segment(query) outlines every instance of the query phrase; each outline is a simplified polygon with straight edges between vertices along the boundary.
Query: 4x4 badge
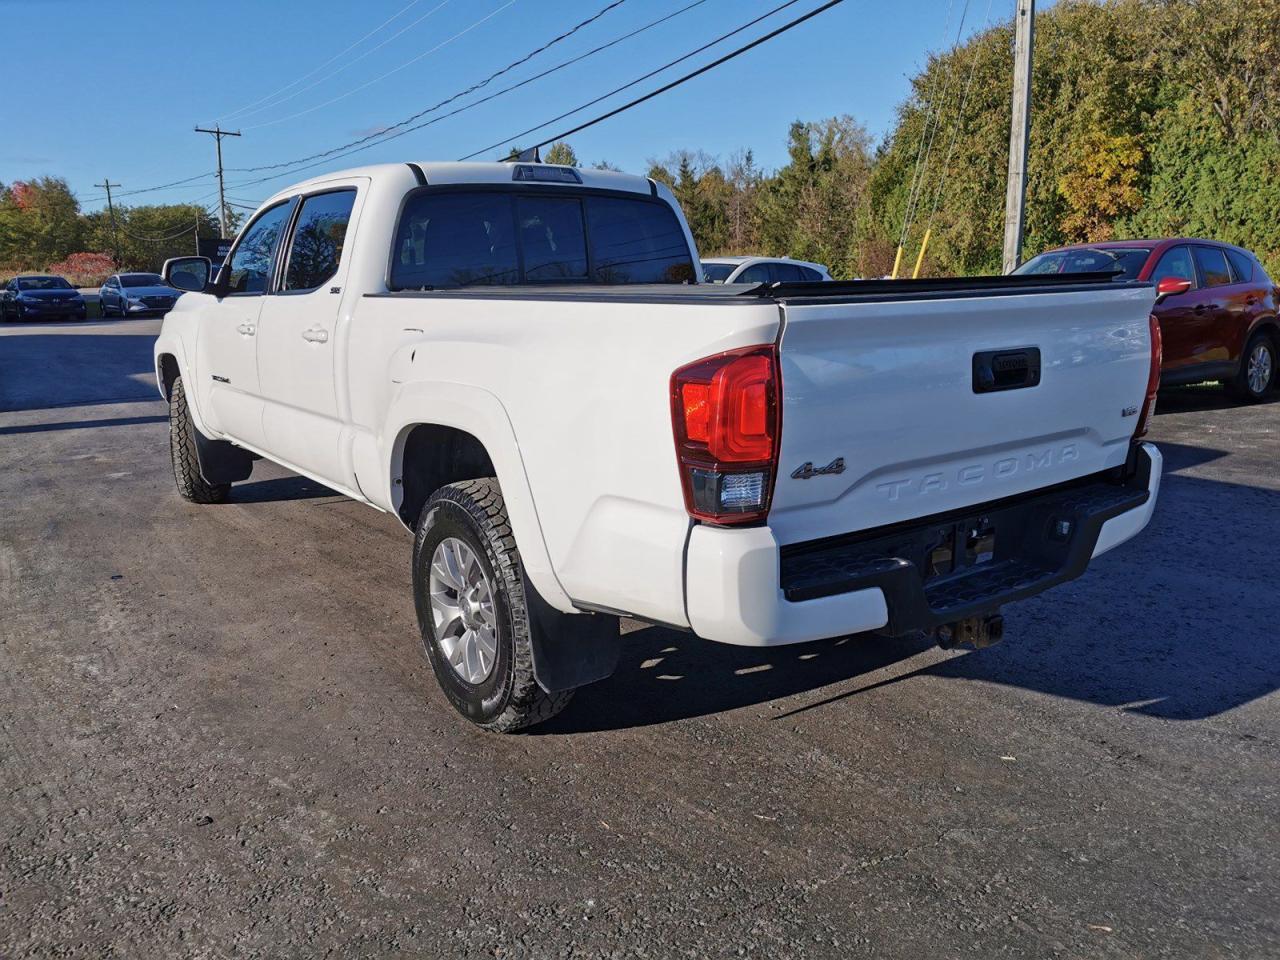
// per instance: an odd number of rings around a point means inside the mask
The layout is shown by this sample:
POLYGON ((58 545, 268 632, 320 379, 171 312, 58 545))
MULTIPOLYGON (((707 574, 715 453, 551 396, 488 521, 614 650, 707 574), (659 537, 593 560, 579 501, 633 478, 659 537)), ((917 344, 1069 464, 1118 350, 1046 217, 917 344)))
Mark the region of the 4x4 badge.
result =
POLYGON ((825 466, 815 468, 812 462, 806 462, 791 473, 792 479, 809 479, 816 476, 842 474, 845 469, 845 461, 843 457, 838 457, 825 466))

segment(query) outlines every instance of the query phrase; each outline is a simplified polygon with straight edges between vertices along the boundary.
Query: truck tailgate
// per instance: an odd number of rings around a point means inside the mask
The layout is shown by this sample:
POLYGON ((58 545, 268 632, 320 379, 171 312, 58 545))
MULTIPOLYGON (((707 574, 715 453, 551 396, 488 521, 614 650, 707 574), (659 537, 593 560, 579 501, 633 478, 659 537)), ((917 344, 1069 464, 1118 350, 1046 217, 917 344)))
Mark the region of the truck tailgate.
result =
POLYGON ((972 290, 931 296, 779 297, 784 323, 779 347, 784 397, 779 469, 769 523, 780 543, 787 544, 873 528, 1025 493, 1124 464, 1145 394, 1150 362, 1149 319, 1155 292, 1145 285, 1095 283, 1066 288, 972 290))

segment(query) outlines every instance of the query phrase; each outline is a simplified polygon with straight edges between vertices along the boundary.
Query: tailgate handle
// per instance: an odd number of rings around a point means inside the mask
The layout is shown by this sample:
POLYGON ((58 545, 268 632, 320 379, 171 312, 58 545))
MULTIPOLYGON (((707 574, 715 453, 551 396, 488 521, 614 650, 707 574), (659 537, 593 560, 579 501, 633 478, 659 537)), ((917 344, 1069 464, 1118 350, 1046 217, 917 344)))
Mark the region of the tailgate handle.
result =
POLYGON ((1038 347, 1013 348, 975 353, 973 357, 973 391, 978 394, 1033 387, 1039 385, 1041 372, 1041 355, 1038 347))

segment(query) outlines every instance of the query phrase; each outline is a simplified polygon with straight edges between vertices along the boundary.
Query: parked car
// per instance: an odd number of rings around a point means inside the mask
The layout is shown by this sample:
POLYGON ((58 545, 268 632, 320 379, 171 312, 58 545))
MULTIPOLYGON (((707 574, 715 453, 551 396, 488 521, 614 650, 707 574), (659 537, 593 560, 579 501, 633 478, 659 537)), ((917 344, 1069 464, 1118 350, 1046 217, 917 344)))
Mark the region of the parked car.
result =
POLYGON ((710 283, 762 283, 808 281, 828 281, 832 279, 827 268, 820 264, 783 258, 745 257, 722 257, 702 260, 704 278, 710 283))
POLYGON ((86 305, 83 296, 62 276, 29 275, 16 277, 7 282, 0 294, 0 321, 19 320, 84 320, 86 315, 86 305))
POLYGON ((511 731, 559 712, 575 688, 611 675, 618 661, 620 614, 688 630, 709 641, 764 647, 874 631, 896 636, 931 630, 941 644, 986 646, 1001 637, 1000 607, 1081 575, 1090 560, 1140 532, 1154 511, 1162 458, 1143 438, 1159 375, 1151 286, 1048 276, 815 284, 807 291, 703 283, 696 247, 672 191, 641 176, 520 162, 378 165, 316 178, 276 193, 242 231, 215 283, 203 257, 169 260, 164 276, 191 289, 166 317, 154 349, 157 384, 170 406, 170 456, 179 495, 197 504, 223 501, 261 455, 396 517, 414 534, 412 581, 422 640, 438 681, 457 711, 485 728, 511 731))
POLYGON ((1117 279, 1152 282, 1157 285, 1156 313, 1163 337, 1162 386, 1221 380, 1240 400, 1259 401, 1276 385, 1277 358, 1280 353, 1280 324, 1277 320, 1280 292, 1253 252, 1221 242, 1190 238, 1155 240, 1118 241, 1062 248, 1045 252, 1017 268, 1016 274, 1068 273, 1104 270, 1117 271, 1117 279))
POLYGON ((138 316, 156 313, 164 313, 171 309, 182 292, 166 282, 161 275, 153 273, 123 273, 110 276, 100 288, 100 306, 102 316, 138 316))

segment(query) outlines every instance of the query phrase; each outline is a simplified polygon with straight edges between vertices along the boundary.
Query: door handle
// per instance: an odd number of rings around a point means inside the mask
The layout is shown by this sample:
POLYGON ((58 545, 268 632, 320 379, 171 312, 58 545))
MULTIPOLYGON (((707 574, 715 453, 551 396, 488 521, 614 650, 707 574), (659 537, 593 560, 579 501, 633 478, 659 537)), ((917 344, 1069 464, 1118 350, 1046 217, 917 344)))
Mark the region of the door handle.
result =
POLYGON ((309 342, 318 343, 325 343, 328 339, 328 331, 318 328, 312 328, 304 331, 302 334, 303 339, 309 342))
POLYGON ((254 324, 245 322, 238 325, 237 329, 240 334, 247 336, 252 336, 256 333, 256 328, 254 324))
POLYGON ((1208 309, 1207 305, 1203 304, 1197 304, 1194 309, 1194 313, 1200 314, 1204 313, 1208 309))

